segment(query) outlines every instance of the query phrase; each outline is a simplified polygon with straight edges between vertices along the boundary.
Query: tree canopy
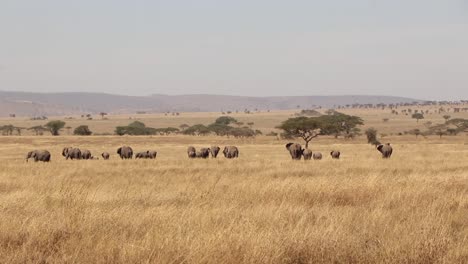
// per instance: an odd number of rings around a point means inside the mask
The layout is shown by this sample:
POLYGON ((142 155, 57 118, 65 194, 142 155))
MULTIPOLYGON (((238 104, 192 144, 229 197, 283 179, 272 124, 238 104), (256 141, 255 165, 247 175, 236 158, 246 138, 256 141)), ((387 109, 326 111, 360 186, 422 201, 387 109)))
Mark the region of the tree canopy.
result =
POLYGON ((87 125, 83 125, 76 127, 74 130, 73 134, 76 135, 84 136, 88 136, 92 134, 92 132, 87 125))
POLYGON ((218 118, 217 118, 214 123, 219 125, 223 125, 227 126, 231 124, 232 123, 238 123, 238 122, 235 118, 228 116, 222 116, 218 118))
POLYGON ((59 135, 59 131, 64 128, 65 124, 67 124, 63 121, 59 120, 53 120, 55 121, 51 121, 44 125, 44 127, 48 129, 53 136, 57 136, 59 135))
POLYGON ((192 126, 188 128, 186 128, 183 132, 184 134, 189 135, 206 135, 210 133, 210 129, 204 125, 202 124, 197 124, 192 126))
POLYGON ((424 119, 424 115, 421 113, 414 113, 412 116, 412 118, 417 120, 418 123, 420 121, 418 120, 424 119))
POLYGON ((333 135, 337 137, 341 135, 347 138, 352 138, 360 131, 357 126, 364 124, 362 119, 360 117, 347 115, 334 111, 329 114, 317 117, 307 117, 303 116, 292 118, 290 118, 282 123, 278 128, 284 131, 283 137, 290 138, 302 138, 306 144, 306 149, 308 146, 310 141, 321 135, 333 135))
POLYGON ((120 126, 116 127, 115 132, 118 135, 153 135, 157 132, 155 128, 148 127, 143 123, 139 121, 135 121, 126 126, 120 126))

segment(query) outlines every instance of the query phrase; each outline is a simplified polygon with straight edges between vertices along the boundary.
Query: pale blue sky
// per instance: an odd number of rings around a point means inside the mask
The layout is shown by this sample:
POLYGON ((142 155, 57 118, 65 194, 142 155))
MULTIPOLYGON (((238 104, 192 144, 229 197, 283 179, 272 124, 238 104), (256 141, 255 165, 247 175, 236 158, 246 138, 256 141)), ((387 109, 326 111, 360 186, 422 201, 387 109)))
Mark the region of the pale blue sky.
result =
POLYGON ((327 0, 317 1, 237 0, 233 1, 211 0, 184 1, 102 0, 0 0, 0 90, 54 92, 77 91, 90 91, 137 95, 157 93, 172 94, 188 94, 207 93, 262 96, 285 95, 329 95, 354 94, 394 95, 428 99, 468 99, 468 0, 327 0))

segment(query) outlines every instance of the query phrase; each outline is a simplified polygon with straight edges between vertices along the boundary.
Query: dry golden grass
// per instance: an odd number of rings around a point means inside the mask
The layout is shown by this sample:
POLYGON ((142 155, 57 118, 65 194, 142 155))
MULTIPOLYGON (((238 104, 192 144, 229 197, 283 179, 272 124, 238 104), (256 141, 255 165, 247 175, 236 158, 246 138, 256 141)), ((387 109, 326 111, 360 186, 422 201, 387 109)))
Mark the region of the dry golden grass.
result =
POLYGON ((463 136, 440 140, 434 138, 417 140, 413 137, 388 138, 394 143, 395 153, 391 160, 382 160, 378 152, 361 140, 346 141, 323 138, 313 143, 312 150, 325 153, 324 160, 317 162, 292 162, 281 141, 266 137, 245 141, 214 137, 0 137, 0 258, 2 263, 320 263, 468 263, 468 147, 463 136), (241 157, 237 160, 188 160, 185 153, 187 145, 204 146, 212 144, 238 144, 241 157), (59 154, 63 146, 77 146, 89 149, 96 155, 104 151, 112 152, 111 160, 65 161, 59 154), (135 151, 154 149, 158 151, 158 160, 119 160, 114 149, 123 144, 131 145, 135 151), (52 163, 25 163, 24 154, 31 149, 49 149, 52 154, 52 163), (332 148, 343 152, 341 160, 331 160, 327 154, 332 148))

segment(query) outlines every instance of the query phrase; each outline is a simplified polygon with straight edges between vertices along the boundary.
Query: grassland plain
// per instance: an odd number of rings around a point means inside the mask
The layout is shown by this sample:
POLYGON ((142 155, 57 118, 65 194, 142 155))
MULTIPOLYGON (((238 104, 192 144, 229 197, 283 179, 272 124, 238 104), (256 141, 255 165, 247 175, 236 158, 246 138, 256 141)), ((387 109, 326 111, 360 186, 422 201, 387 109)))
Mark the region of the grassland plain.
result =
POLYGON ((419 139, 413 136, 387 137, 396 150, 391 160, 382 160, 378 152, 361 139, 346 141, 325 137, 313 142, 311 149, 325 153, 337 148, 343 153, 341 160, 331 160, 327 154, 324 160, 316 162, 291 162, 283 142, 267 136, 251 140, 241 140, 213 137, 168 136, 140 137, 90 136, 23 137, 0 137, 0 258, 3 263, 311 263, 324 262, 347 263, 468 263, 468 149, 465 136, 419 139), (240 147, 240 158, 236 160, 217 159, 189 160, 185 153, 187 145, 208 146, 212 144, 234 144, 240 147), (104 151, 112 152, 111 160, 65 161, 59 154, 63 146, 77 146, 89 149, 96 155, 104 151), (135 151, 154 149, 158 151, 158 160, 119 160, 115 152, 116 148, 123 144, 131 145, 135 151), (25 162, 24 155, 29 149, 50 149, 53 161, 49 164, 25 162))

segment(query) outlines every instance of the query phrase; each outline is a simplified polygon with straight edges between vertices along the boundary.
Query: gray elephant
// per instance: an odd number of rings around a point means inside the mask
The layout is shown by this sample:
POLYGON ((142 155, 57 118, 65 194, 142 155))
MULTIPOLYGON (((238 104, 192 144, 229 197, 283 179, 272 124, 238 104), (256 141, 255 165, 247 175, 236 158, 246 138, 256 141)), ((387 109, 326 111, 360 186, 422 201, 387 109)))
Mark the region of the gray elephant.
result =
POLYGON ((339 151, 336 151, 334 150, 330 152, 331 157, 334 159, 339 159, 341 154, 339 151))
POLYGON ((139 152, 135 154, 135 159, 145 159, 149 158, 149 156, 148 151, 144 151, 146 152, 139 152))
POLYGON ((200 150, 196 152, 196 156, 197 158, 201 158, 205 159, 209 157, 210 153, 210 148, 201 148, 200 150))
POLYGON ((157 155, 157 151, 148 151, 147 155, 148 153, 148 158, 151 159, 156 159, 157 155))
POLYGON ((223 151, 224 156, 229 159, 238 158, 239 154, 239 151, 237 147, 235 146, 225 146, 224 150, 223 151))
POLYGON ((104 152, 100 155, 102 156, 104 160, 109 160, 110 156, 111 155, 107 152, 104 152))
POLYGON ((82 158, 82 153, 80 149, 79 148, 67 147, 63 149, 62 154, 66 159, 66 160, 71 159, 71 160, 78 159, 78 160, 82 158))
POLYGON ((384 145, 382 144, 377 147, 377 149, 380 153, 381 152, 383 158, 386 159, 391 157, 393 150, 393 149, 390 145, 390 143, 388 143, 384 145))
POLYGON ((51 157, 51 155, 49 151, 45 150, 34 150, 29 152, 28 152, 26 157, 26 161, 27 163, 30 158, 34 159, 35 162, 41 161, 42 162, 49 162, 51 157))
POLYGON ((93 157, 90 151, 88 150, 83 150, 81 153, 81 159, 85 160, 89 160, 94 158, 93 157))
POLYGON ((322 153, 318 152, 314 153, 313 154, 313 159, 316 160, 321 160, 322 158, 322 153))
POLYGON ((189 158, 196 158, 196 150, 193 146, 189 146, 191 147, 188 147, 187 152, 189 158))
POLYGON ((289 143, 285 145, 286 149, 288 150, 290 154, 292 159, 295 160, 301 160, 303 152, 302 146, 300 144, 296 143, 289 143))
POLYGON ((131 147, 127 146, 123 146, 119 148, 118 147, 117 153, 121 158, 122 159, 132 159, 133 157, 133 151, 131 147))
POLYGON ((312 151, 309 149, 303 149, 302 156, 303 154, 304 160, 311 160, 312 156, 312 151))
POLYGON ((210 153, 211 151, 211 157, 213 158, 217 158, 218 154, 220 150, 220 147, 218 146, 211 146, 210 151, 211 149, 210 153))

